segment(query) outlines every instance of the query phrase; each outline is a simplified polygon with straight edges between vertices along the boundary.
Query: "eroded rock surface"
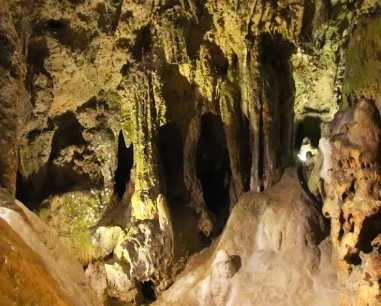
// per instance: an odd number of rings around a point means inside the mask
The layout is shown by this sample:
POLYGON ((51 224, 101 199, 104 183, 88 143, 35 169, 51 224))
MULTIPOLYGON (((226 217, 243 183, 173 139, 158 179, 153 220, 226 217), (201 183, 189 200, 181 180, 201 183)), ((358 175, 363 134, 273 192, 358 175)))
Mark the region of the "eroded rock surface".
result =
POLYGON ((368 46, 378 46, 380 6, 377 0, 348 1, 344 0, 320 1, 288 0, 275 1, 165 0, 80 0, 0 0, 0 185, 11 197, 15 195, 46 222, 85 267, 89 265, 89 278, 104 303, 139 303, 144 288, 148 286, 149 296, 158 295, 173 282, 176 274, 183 269, 189 256, 207 246, 220 234, 240 197, 249 191, 258 192, 266 190, 279 181, 285 169, 294 162, 292 153, 299 149, 304 137, 310 137, 315 146, 320 136, 320 122, 331 118, 339 108, 345 106, 346 96, 352 89, 368 97, 377 95, 377 53, 368 46), (357 82, 362 75, 363 61, 368 62, 365 82, 357 82), (112 281, 104 281, 105 272, 112 281))
POLYGON ((309 203, 305 199, 295 173, 295 169, 289 169, 279 183, 260 194, 252 193, 245 194, 233 211, 225 229, 220 238, 213 246, 191 258, 186 269, 154 305, 206 305, 337 305, 336 273, 331 259, 332 251, 327 231, 327 225, 318 211, 309 203))
POLYGON ((381 174, 380 169, 381 119, 373 100, 360 99, 355 101, 353 106, 347 110, 336 114, 335 118, 328 126, 328 134, 321 141, 321 147, 324 154, 325 167, 323 168, 322 175, 325 181, 325 187, 326 197, 323 209, 324 215, 331 219, 331 235, 334 252, 334 259, 337 269, 340 292, 340 305, 379 305, 381 301, 380 283, 381 279, 381 261, 380 248, 381 226, 380 220, 381 206, 380 198, 381 194, 380 186, 381 174))

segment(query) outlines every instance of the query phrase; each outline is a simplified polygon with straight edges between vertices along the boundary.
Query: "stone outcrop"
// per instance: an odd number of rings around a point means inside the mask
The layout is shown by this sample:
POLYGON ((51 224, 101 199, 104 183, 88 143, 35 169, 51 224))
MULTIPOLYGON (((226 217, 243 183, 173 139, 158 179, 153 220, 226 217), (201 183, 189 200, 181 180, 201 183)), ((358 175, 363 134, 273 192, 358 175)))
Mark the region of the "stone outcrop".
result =
POLYGON ((379 305, 381 301, 380 283, 381 277, 380 237, 381 233, 380 216, 381 209, 380 192, 380 162, 381 118, 373 101, 361 99, 353 101, 353 106, 345 111, 337 113, 334 119, 327 127, 327 135, 319 142, 324 155, 324 162, 322 173, 325 183, 325 200, 323 210, 324 215, 331 219, 331 235, 340 291, 340 305, 379 305))
POLYGON ((288 169, 280 182, 263 193, 258 194, 253 192, 245 194, 234 209, 220 238, 211 247, 192 257, 187 266, 174 283, 153 305, 198 305, 202 306, 217 305, 337 305, 336 272, 331 258, 332 254, 331 243, 327 237, 328 229, 323 217, 306 199, 297 178, 295 169, 288 169))
POLYGON ((76 258, 57 240, 58 236, 54 235, 49 227, 19 202, 8 203, 7 207, 3 203, 13 200, 1 194, 0 221, 1 234, 0 239, 0 305, 65 305, 86 305, 90 306, 100 305, 93 292, 86 284, 84 272, 76 258), (7 208, 14 207, 17 209, 7 208))

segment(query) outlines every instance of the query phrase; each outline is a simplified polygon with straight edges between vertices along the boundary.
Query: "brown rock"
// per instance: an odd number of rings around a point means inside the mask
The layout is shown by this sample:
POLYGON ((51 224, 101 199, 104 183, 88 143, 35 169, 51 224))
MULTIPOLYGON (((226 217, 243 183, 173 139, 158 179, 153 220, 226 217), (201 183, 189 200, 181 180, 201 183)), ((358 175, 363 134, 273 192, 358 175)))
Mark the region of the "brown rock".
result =
POLYGON ((378 242, 381 231, 380 219, 381 213, 381 180, 380 163, 381 119, 373 101, 361 99, 346 111, 338 113, 335 118, 328 126, 329 132, 321 142, 326 170, 321 173, 325 181, 326 198, 324 203, 323 214, 331 219, 331 235, 340 288, 340 305, 379 305, 381 301, 381 293, 379 285, 381 279, 380 258, 378 242))

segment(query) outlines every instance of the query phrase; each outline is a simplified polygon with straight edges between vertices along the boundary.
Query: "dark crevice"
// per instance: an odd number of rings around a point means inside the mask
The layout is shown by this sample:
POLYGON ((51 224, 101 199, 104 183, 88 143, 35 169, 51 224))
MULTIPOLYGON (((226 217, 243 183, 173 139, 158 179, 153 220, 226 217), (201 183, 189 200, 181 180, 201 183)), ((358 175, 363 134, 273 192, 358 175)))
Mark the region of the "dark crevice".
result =
POLYGON ((212 43, 208 43, 207 46, 209 50, 209 54, 212 56, 208 59, 211 71, 215 73, 217 75, 226 75, 229 67, 229 63, 228 60, 225 55, 221 49, 218 45, 212 43))
POLYGON ((251 172, 252 156, 252 152, 250 146, 250 124, 249 120, 245 115, 243 119, 242 137, 243 141, 242 142, 242 147, 241 149, 243 157, 243 165, 241 171, 242 171, 244 184, 245 192, 250 190, 250 176, 251 172))
POLYGON ((229 213, 229 205, 230 201, 229 194, 229 184, 231 177, 230 163, 222 121, 220 116, 209 113, 202 116, 201 121, 201 135, 197 146, 196 159, 196 169, 198 178, 202 186, 205 203, 207 207, 216 217, 216 224, 217 232, 222 230, 227 220, 229 213))
POLYGON ((148 304, 149 304, 155 301, 156 299, 155 286, 151 280, 147 281, 141 282, 141 289, 145 303, 148 304))
POLYGON ((120 72, 122 75, 123 76, 127 76, 129 73, 133 65, 131 64, 133 63, 128 62, 127 63, 123 65, 120 71, 120 72))
POLYGON ((254 23, 251 19, 248 25, 248 32, 245 38, 246 38, 247 42, 250 47, 252 47, 253 44, 255 40, 255 36, 252 30, 252 29, 254 25, 254 23))
POLYGON ((151 31, 149 25, 143 27, 138 33, 136 38, 136 42, 132 50, 132 54, 135 60, 137 61, 141 61, 144 55, 145 55, 150 52, 152 45, 152 40, 151 31))
POLYGON ((232 57, 231 65, 231 69, 235 71, 236 70, 238 69, 239 59, 238 61, 238 56, 235 54, 233 54, 232 57))
POLYGON ((340 213, 339 220, 340 228, 338 236, 338 240, 341 241, 345 233, 344 230, 343 225, 344 227, 345 220, 342 210, 340 213))
POLYGON ((306 40, 307 42, 312 40, 312 32, 313 18, 315 14, 315 1, 310 0, 306 0, 305 3, 305 8, 302 20, 302 27, 301 36, 305 42, 306 40))
POLYGON ((159 7, 158 11, 161 15, 162 14, 166 11, 173 9, 178 5, 179 5, 179 1, 177 0, 166 0, 168 1, 163 1, 159 7))
POLYGON ((58 127, 55 132, 53 138, 52 144, 51 159, 54 159, 58 157, 62 149, 64 149, 72 145, 85 145, 86 143, 82 135, 83 128, 78 121, 74 113, 69 112, 64 114, 58 119, 57 118, 58 127))
POLYGON ((258 191, 262 192, 264 189, 263 178, 264 180, 264 139, 263 118, 263 106, 261 103, 261 106, 259 114, 259 118, 258 143, 259 148, 258 149, 258 191))
POLYGON ((115 11, 114 15, 113 15, 111 27, 112 27, 112 32, 115 32, 117 28, 119 23, 122 10, 123 2, 125 1, 121 0, 115 0, 110 2, 114 4, 112 5, 116 8, 115 11))
POLYGON ((357 266, 357 265, 361 265, 362 261, 362 260, 358 254, 351 254, 347 256, 346 255, 345 259, 349 264, 357 266))
POLYGON ((47 25, 48 29, 55 31, 67 28, 68 26, 68 25, 67 21, 61 20, 55 20, 51 19, 47 21, 47 25))
POLYGON ((33 187, 31 180, 28 180, 24 178, 20 172, 20 171, 17 172, 16 189, 16 199, 17 199, 23 203, 24 205, 28 206, 32 199, 33 187))
POLYGON ((342 202, 346 201, 347 197, 348 199, 348 195, 345 191, 342 195, 341 200, 342 202))
POLYGON ((365 253, 369 253, 372 252, 373 248, 371 244, 374 239, 381 233, 381 209, 380 211, 373 215, 366 218, 365 219, 363 223, 359 237, 358 243, 356 246, 357 248, 365 253))
POLYGON ((126 186, 130 179, 130 175, 133 164, 133 145, 127 148, 124 139, 122 131, 120 131, 118 139, 118 152, 117 156, 118 160, 117 167, 114 177, 115 185, 115 191, 121 200, 126 189, 126 186))
POLYGON ((172 202, 175 206, 181 203, 188 203, 189 199, 189 195, 184 182, 184 170, 183 165, 184 161, 183 152, 183 141, 180 130, 176 123, 171 122, 159 128, 159 148, 161 164, 163 169, 165 185, 166 185, 166 193, 170 206, 172 202))
POLYGON ((28 46, 28 56, 27 61, 29 65, 29 66, 33 68, 33 72, 36 73, 46 72, 44 66, 44 62, 47 57, 48 57, 49 53, 49 52, 46 41, 44 38, 31 38, 31 39, 28 46))

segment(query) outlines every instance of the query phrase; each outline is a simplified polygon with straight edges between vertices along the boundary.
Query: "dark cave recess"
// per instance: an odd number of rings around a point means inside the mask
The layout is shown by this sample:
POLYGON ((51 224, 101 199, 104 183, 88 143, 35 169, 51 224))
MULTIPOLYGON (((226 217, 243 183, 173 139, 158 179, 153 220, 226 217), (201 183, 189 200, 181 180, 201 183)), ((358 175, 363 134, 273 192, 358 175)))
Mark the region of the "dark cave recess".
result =
POLYGON ((228 150, 222 121, 220 116, 208 113, 201 116, 201 133, 196 152, 196 172, 202 186, 205 203, 207 207, 216 217, 216 223, 218 231, 222 230, 227 220, 229 213, 229 206, 230 202, 229 189, 231 174, 228 150))
POLYGON ((121 200, 126 190, 126 186, 130 179, 131 172, 133 165, 133 147, 132 143, 129 148, 126 146, 122 131, 120 131, 118 139, 118 155, 117 153, 118 163, 117 168, 115 172, 114 178, 115 184, 115 190, 119 198, 121 200))

